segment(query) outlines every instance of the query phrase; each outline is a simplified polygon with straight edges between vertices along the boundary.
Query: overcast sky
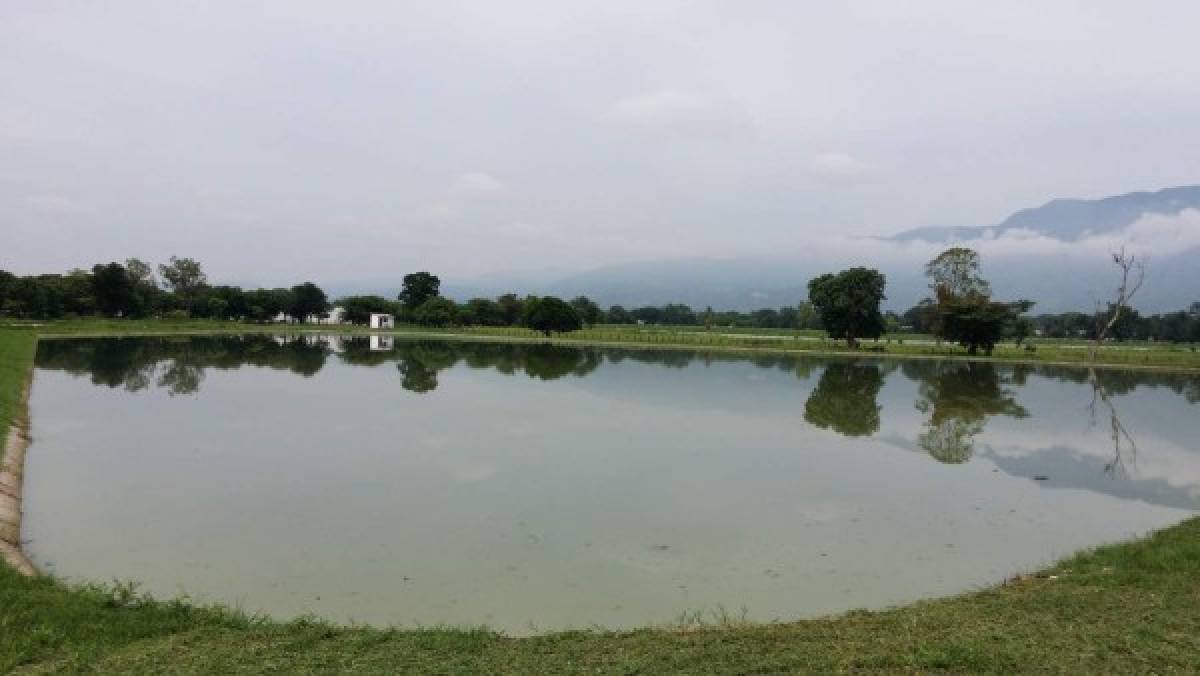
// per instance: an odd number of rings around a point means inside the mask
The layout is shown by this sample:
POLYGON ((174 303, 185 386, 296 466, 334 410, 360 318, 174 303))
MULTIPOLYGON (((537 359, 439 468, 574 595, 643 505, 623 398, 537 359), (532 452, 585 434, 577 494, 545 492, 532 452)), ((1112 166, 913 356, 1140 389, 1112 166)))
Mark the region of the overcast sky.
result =
POLYGON ((421 268, 457 279, 500 270, 581 269, 612 262, 699 256, 780 255, 846 235, 887 234, 917 226, 986 224, 1058 196, 1093 197, 1200 182, 1200 2, 879 2, 875 3, 499 2, 70 2, 6 0, 0 14, 0 267, 19 273, 54 271, 132 256, 158 261, 174 253, 199 258, 215 280, 269 285, 378 279, 421 268))

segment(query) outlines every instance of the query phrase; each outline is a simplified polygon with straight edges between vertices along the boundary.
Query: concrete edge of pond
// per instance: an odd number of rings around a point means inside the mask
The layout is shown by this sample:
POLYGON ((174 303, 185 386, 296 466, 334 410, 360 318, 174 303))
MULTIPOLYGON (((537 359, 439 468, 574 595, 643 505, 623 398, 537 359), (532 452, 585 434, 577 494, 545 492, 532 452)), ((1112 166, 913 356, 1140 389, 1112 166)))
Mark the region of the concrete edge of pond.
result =
POLYGON ((23 551, 21 539, 23 475, 25 455, 30 441, 28 425, 28 402, 32 381, 32 367, 21 392, 18 407, 18 414, 7 433, 3 452, 0 456, 0 556, 9 565, 21 574, 32 576, 37 574, 36 569, 23 551))

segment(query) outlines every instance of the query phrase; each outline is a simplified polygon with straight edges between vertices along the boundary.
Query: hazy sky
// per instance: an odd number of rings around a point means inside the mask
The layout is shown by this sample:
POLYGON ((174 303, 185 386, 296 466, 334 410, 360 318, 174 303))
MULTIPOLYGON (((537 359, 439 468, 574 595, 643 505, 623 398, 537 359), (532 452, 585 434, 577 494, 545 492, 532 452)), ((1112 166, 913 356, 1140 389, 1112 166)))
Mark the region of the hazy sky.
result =
POLYGON ((336 283, 430 269, 452 279, 500 270, 589 267, 610 262, 696 256, 781 255, 846 235, 885 234, 917 226, 991 224, 1014 210, 1061 196, 1091 197, 1200 182, 1200 2, 649 2, 180 2, 68 2, 6 0, 0 7, 0 267, 21 273, 53 271, 131 256, 158 261, 173 253, 202 259, 213 278, 247 284, 336 283))

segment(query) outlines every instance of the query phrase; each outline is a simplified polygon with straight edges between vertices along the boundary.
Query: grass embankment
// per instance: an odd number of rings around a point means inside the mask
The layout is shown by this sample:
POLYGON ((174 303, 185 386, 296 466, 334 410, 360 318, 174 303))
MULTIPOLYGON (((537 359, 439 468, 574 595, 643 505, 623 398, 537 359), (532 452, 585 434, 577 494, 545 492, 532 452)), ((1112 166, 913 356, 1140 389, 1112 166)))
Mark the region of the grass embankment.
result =
MULTIPOLYGON (((0 440, 6 436, 11 425, 22 411, 22 393, 32 367, 37 336, 31 331, 0 331, 0 440)), ((0 441, 0 454, 4 452, 0 441)))
MULTIPOLYGON (((580 672, 664 673, 883 670, 1155 672, 1200 670, 1200 519, 1193 519, 1140 541, 1105 547, 1073 557, 1045 571, 991 589, 880 612, 854 612, 832 618, 775 624, 647 629, 629 632, 568 632, 513 639, 484 630, 389 630, 335 627, 312 621, 272 622, 217 608, 199 608, 182 601, 158 602, 138 597, 124 588, 70 587, 49 577, 27 578, 0 563, 0 671, 23 670, 171 672, 360 671, 565 673, 580 672)), ((30 367, 34 341, 31 333, 0 329, 0 420, 7 423, 22 414, 20 394, 30 367)))
MULTIPOLYGON (((716 327, 709 332, 700 327, 602 325, 552 337, 555 342, 583 344, 607 344, 715 350, 776 352, 864 356, 886 356, 920 358, 959 358, 986 359, 980 356, 971 357, 960 346, 936 343, 932 336, 909 334, 889 336, 877 341, 865 341, 858 350, 850 350, 843 341, 830 340, 820 331, 795 331, 779 329, 732 329, 716 327)), ((28 327, 46 336, 95 336, 194 333, 252 333, 298 331, 332 334, 364 334, 372 332, 364 327, 257 324, 208 320, 136 320, 82 319, 74 320, 8 324, 28 327)), ((1200 370, 1200 348, 1197 344, 1139 343, 1106 343, 1099 348, 1097 365, 1190 370, 1200 370)), ((1083 364, 1088 362, 1088 342, 1075 340, 1033 339, 1031 350, 1008 343, 998 345, 989 359, 993 361, 1068 364, 1083 364)), ((469 337, 527 341, 545 341, 541 334, 522 327, 484 327, 436 328, 403 325, 385 333, 469 337)))

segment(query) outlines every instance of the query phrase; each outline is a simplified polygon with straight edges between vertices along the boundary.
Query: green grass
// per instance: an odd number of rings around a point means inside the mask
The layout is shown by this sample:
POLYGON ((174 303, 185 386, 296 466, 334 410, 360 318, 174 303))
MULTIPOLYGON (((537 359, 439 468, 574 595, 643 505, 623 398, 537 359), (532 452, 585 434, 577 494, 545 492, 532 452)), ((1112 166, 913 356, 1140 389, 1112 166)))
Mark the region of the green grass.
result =
MULTIPOLYGON (((324 672, 339 671, 441 673, 749 673, 857 671, 1050 671, 1080 673, 1191 672, 1200 671, 1200 517, 1142 539, 1082 553, 1044 571, 989 589, 878 612, 857 611, 834 617, 777 624, 701 623, 624 632, 563 632, 515 639, 485 630, 455 629, 399 630, 336 627, 311 620, 275 622, 220 608, 195 607, 184 600, 156 601, 141 597, 127 587, 72 587, 50 577, 26 578, 0 563, 0 671, 189 672, 324 672)), ((0 330, 0 421, 8 423, 21 415, 20 393, 32 363, 34 336, 30 330, 0 330)), ((217 330, 210 323, 164 324, 78 322, 39 329, 79 335, 102 332, 217 330)), ((592 329, 603 336, 611 327, 592 329)))
POLYGON ((31 331, 11 331, 0 331, 0 454, 4 453, 1 446, 10 426, 21 414, 23 388, 31 372, 36 344, 36 335, 31 331))

